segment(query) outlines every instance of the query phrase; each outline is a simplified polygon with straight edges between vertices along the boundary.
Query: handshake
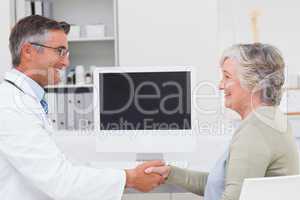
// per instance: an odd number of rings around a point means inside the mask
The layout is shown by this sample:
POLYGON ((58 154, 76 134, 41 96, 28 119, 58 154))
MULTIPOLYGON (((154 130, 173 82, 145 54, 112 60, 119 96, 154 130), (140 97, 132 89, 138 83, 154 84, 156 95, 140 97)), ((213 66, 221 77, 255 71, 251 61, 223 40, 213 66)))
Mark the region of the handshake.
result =
POLYGON ((164 162, 160 161, 150 161, 142 164, 133 169, 125 170, 126 174, 126 187, 136 189, 142 192, 148 192, 157 187, 165 182, 165 180, 169 175, 170 171, 170 167, 166 165, 165 164, 164 162))

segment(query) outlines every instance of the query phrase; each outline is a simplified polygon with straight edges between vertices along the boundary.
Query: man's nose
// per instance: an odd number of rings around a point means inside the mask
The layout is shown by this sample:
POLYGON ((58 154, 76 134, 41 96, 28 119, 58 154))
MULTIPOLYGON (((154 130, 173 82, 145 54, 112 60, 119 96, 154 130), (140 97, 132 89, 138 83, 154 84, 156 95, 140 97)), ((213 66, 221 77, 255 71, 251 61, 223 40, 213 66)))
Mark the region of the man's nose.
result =
POLYGON ((65 56, 61 61, 61 66, 62 64, 63 68, 67 68, 68 67, 70 63, 69 56, 65 56))
POLYGON ((225 88, 225 84, 223 80, 221 80, 219 84, 219 90, 224 90, 225 88))

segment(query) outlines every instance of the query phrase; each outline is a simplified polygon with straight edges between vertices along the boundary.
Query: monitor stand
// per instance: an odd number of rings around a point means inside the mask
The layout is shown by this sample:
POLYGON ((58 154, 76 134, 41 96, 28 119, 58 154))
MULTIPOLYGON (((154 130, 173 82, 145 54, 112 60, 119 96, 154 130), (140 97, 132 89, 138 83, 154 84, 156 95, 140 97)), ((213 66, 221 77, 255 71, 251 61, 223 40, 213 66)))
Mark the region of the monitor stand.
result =
POLYGON ((140 162, 143 161, 159 160, 163 160, 164 158, 163 153, 137 153, 136 156, 136 161, 140 162))

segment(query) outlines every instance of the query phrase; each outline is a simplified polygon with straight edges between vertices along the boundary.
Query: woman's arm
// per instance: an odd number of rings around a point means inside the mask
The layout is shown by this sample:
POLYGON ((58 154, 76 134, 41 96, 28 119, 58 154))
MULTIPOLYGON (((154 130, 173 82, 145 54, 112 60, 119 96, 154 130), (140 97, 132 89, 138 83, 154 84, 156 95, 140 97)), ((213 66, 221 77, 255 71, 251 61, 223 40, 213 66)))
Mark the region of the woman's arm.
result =
POLYGON ((172 184, 174 184, 183 188, 195 194, 203 196, 204 194, 205 186, 207 182, 208 173, 206 172, 200 172, 183 169, 177 167, 171 166, 170 167, 170 173, 167 180, 167 183, 172 184))

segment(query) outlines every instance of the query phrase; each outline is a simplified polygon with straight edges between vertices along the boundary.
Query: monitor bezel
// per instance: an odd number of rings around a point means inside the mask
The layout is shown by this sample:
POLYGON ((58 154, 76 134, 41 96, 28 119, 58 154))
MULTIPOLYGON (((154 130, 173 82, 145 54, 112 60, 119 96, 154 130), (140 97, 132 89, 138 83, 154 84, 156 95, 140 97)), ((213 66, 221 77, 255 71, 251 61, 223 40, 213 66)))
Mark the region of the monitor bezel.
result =
POLYGON ((133 153, 137 154, 144 153, 169 153, 173 154, 184 153, 192 153, 196 151, 197 147, 197 134, 196 130, 197 126, 195 117, 194 100, 193 88, 195 88, 196 84, 195 69, 190 66, 124 66, 120 67, 106 67, 96 68, 93 74, 94 78, 94 104, 95 108, 94 111, 95 129, 94 133, 96 134, 96 151, 101 153, 105 152, 114 153, 133 153), (100 130, 100 123, 99 90, 99 73, 119 73, 132 72, 136 73, 141 72, 173 72, 175 71, 190 72, 191 116, 191 129, 177 130, 100 130))
MULTIPOLYGON (((93 73, 93 89, 94 93, 93 97, 94 111, 94 131, 101 131, 100 128, 100 123, 101 121, 99 113, 100 113, 100 105, 101 105, 99 92, 100 88, 99 81, 99 74, 112 73, 130 73, 159 72, 190 72, 190 81, 191 89, 190 87, 191 103, 191 131, 193 128, 193 105, 192 90, 193 84, 194 82, 192 73, 193 69, 191 66, 172 66, 166 67, 152 66, 148 66, 144 67, 141 66, 137 67, 101 67, 95 68, 94 72, 93 73)), ((120 130, 123 131, 132 131, 130 130, 120 130)), ((131 130, 134 131, 140 131, 138 130, 131 130)), ((139 130, 142 131, 144 130, 139 130)))

